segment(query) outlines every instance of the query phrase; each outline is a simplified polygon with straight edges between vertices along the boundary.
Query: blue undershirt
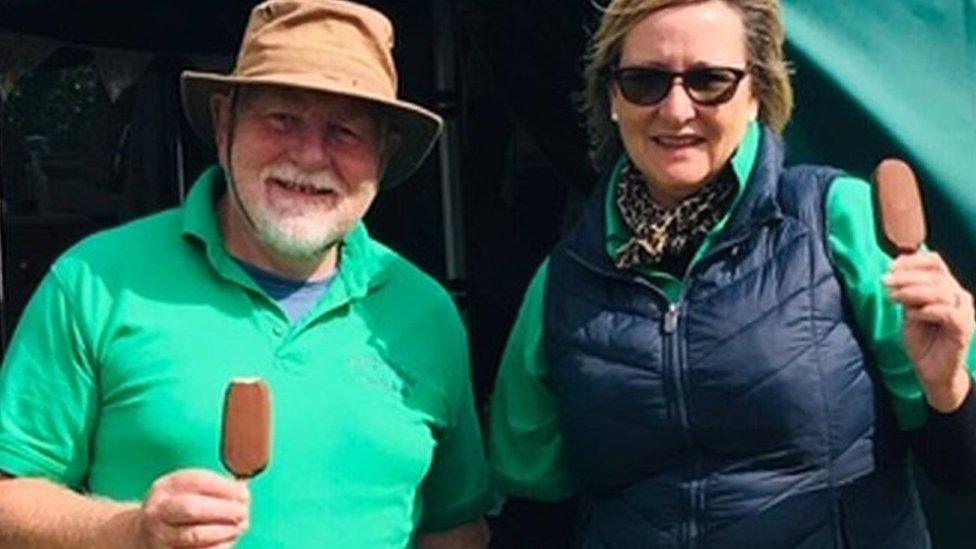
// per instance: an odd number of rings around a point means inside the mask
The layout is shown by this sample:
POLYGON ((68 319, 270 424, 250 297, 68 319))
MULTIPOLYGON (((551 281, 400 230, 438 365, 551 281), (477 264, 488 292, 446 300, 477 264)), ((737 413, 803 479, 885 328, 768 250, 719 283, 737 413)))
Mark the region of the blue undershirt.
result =
POLYGON ((285 278, 235 257, 234 259, 257 284, 271 297, 278 302, 292 323, 296 322, 309 312, 319 299, 327 290, 334 278, 334 274, 324 279, 318 280, 296 280, 285 278))

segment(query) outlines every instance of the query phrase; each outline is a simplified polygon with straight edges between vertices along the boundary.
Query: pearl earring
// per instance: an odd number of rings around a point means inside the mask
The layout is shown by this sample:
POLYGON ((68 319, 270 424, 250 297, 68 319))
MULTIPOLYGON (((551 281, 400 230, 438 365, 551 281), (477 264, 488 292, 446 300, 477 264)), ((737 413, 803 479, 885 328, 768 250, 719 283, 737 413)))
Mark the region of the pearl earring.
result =
POLYGON ((616 111, 612 111, 610 115, 610 119, 615 123, 619 121, 619 117, 616 111))

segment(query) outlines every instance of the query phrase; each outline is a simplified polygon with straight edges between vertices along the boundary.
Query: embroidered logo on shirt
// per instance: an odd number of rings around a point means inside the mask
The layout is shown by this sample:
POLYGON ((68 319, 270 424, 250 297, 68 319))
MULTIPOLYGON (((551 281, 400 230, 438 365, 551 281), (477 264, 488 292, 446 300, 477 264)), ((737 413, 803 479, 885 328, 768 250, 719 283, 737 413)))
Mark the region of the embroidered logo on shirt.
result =
POLYGON ((349 366, 351 371, 356 378, 367 385, 398 396, 402 398, 408 398, 412 386, 416 384, 416 379, 400 366, 384 361, 379 357, 372 355, 363 355, 349 359, 349 366))

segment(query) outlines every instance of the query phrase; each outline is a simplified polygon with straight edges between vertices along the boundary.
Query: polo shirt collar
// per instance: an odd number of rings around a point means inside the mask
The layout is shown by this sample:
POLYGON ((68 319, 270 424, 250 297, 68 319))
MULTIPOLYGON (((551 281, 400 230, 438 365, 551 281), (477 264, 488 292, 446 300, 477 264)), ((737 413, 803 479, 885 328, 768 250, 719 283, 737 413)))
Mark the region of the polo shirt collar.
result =
POLYGON ((222 241, 216 215, 216 204, 224 190, 223 173, 219 166, 215 165, 206 169, 198 178, 191 188, 182 207, 183 217, 182 231, 184 235, 196 237, 208 247, 219 245, 222 249, 222 241))

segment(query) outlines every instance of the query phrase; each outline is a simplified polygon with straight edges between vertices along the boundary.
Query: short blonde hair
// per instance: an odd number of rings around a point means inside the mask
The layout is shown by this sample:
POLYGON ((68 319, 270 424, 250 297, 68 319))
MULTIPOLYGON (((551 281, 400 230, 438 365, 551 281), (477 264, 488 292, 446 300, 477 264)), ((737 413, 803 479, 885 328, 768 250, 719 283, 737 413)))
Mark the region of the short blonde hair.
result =
MULTIPOLYGON (((609 91, 612 68, 619 62, 623 40, 627 33, 652 12, 671 6, 699 3, 707 0, 612 0, 604 10, 598 29, 591 39, 586 53, 584 73, 585 91, 583 109, 589 131, 591 159, 598 170, 605 170, 615 162, 623 149, 617 127, 611 120, 609 91)), ((789 78, 790 70, 783 53, 784 27, 781 18, 779 0, 721 0, 740 13, 745 31, 747 57, 753 92, 759 100, 759 120, 778 132, 783 130, 789 119, 793 104, 793 93, 789 78)))

